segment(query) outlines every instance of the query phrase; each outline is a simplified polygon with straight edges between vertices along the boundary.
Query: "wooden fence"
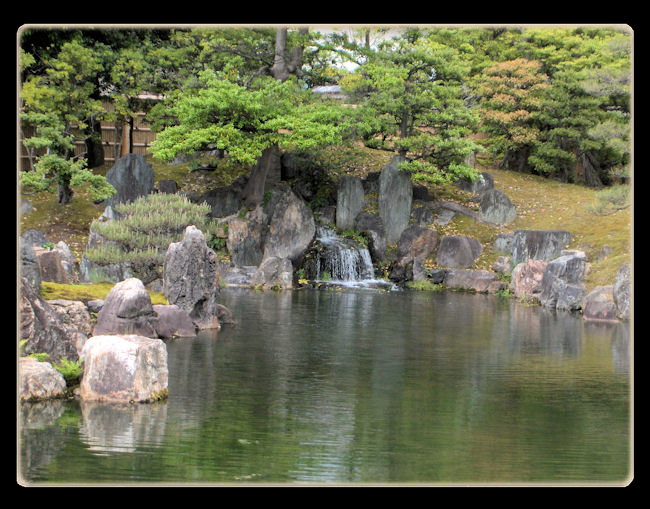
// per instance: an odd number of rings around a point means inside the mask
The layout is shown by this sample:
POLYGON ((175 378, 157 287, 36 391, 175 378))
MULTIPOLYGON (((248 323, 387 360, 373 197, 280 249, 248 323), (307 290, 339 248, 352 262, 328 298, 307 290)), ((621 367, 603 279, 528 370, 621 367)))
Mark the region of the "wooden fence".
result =
MULTIPOLYGON (((116 130, 114 122, 101 122, 101 136, 105 162, 110 163, 116 160, 116 153, 118 159, 123 155, 130 152, 135 154, 148 155, 147 149, 156 138, 156 133, 151 130, 150 125, 146 122, 144 113, 138 113, 137 118, 133 121, 132 125, 126 124, 123 129, 116 130)), ((20 170, 30 170, 30 158, 27 150, 22 142, 23 136, 28 138, 34 134, 34 128, 28 127, 21 130, 20 138, 20 170)), ((75 155, 83 154, 86 150, 83 140, 76 140, 75 145, 75 155)), ((41 155, 45 151, 35 151, 34 156, 41 155)))

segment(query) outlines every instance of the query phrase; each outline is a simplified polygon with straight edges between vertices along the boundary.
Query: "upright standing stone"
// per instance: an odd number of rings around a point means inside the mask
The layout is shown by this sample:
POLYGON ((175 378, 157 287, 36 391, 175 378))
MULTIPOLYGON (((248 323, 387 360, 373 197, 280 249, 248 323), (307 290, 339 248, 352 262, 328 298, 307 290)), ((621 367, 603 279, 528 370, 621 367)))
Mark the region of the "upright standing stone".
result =
POLYGON ((617 273, 613 287, 613 296, 615 304, 616 304, 618 317, 624 320, 628 320, 630 316, 630 265, 627 264, 622 265, 617 273))
POLYGON ((386 240, 387 244, 397 243, 402 233, 409 225, 413 195, 411 178, 409 174, 399 171, 398 164, 407 160, 403 156, 396 155, 382 169, 379 180, 379 214, 383 222, 386 234, 386 240))
POLYGON ((336 225, 338 229, 343 230, 354 228, 356 218, 363 208, 365 204, 365 196, 363 187, 360 177, 345 176, 340 179, 337 196, 336 217, 336 225))
POLYGON ((154 188, 154 173, 152 168, 140 154, 127 154, 119 159, 106 175, 106 180, 118 191, 104 202, 106 206, 113 206, 119 203, 133 201, 152 192, 154 188))
POLYGON ((166 254, 163 266, 163 292, 169 303, 187 311, 198 329, 220 328, 217 298, 219 293, 218 276, 218 260, 216 254, 208 247, 203 233, 191 224, 186 228, 184 236, 181 242, 170 244, 166 254))

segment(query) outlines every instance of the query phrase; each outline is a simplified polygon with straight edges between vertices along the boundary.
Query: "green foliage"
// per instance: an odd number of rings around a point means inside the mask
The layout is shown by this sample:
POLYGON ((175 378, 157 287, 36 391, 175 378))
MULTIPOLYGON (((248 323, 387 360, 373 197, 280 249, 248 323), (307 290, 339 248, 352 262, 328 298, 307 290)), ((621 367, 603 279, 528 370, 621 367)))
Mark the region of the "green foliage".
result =
POLYGON ((52 364, 54 368, 62 374, 67 384, 69 385, 79 380, 83 373, 83 368, 79 361, 71 361, 65 358, 61 358, 60 362, 52 364))
POLYGON ((416 180, 434 183, 449 181, 461 173, 473 175, 474 170, 463 161, 470 154, 482 149, 468 137, 475 129, 479 120, 472 108, 467 107, 467 95, 464 83, 469 69, 462 52, 451 46, 440 42, 423 31, 409 30, 402 37, 382 42, 374 52, 362 47, 356 50, 365 55, 368 61, 342 80, 344 88, 359 104, 355 128, 366 141, 381 135, 381 141, 375 139, 367 144, 385 147, 387 138, 391 140, 393 149, 413 160, 405 169, 411 172, 416 180))
POLYGON ((35 358, 37 361, 42 362, 47 362, 49 358, 49 354, 48 354, 44 352, 36 352, 38 353, 33 353, 28 355, 28 357, 35 358))
POLYGON ((411 289, 418 291, 425 291, 434 292, 443 291, 446 287, 442 284, 438 284, 434 283, 429 280, 423 280, 419 281, 410 281, 406 283, 406 286, 411 289))
POLYGON ((91 226, 91 230, 97 233, 106 240, 103 244, 87 250, 84 255, 91 260, 102 264, 128 262, 157 265, 161 265, 164 260, 164 254, 170 243, 181 241, 187 226, 194 225, 200 230, 206 232, 209 228, 210 220, 207 215, 211 208, 205 204, 198 205, 190 202, 184 195, 159 193, 147 195, 129 203, 122 203, 115 206, 118 219, 101 222, 96 220, 91 226))
POLYGON ((596 203, 588 207, 588 210, 593 213, 600 215, 606 215, 629 207, 630 203, 630 187, 627 185, 616 185, 609 188, 606 188, 600 191, 596 195, 596 203))
POLYGON ((183 92, 172 98, 167 106, 167 114, 174 119, 174 125, 170 125, 160 132, 151 147, 154 157, 167 161, 179 154, 203 150, 209 146, 226 150, 231 161, 252 166, 266 149, 274 145, 290 148, 309 149, 342 141, 344 126, 341 122, 340 106, 316 100, 309 91, 302 90, 295 80, 278 81, 268 77, 262 77, 249 87, 230 81, 224 74, 205 71, 198 74, 196 87, 183 92))

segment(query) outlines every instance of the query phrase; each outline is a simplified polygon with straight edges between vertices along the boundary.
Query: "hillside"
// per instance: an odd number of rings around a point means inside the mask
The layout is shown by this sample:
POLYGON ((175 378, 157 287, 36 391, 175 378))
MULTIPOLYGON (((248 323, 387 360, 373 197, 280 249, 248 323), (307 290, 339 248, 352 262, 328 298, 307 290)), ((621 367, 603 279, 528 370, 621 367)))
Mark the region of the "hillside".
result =
MULTIPOLYGON (((612 284, 620 265, 631 262, 632 209, 628 208, 606 215, 599 215, 589 208, 597 202, 598 190, 572 184, 566 184, 536 176, 499 170, 486 164, 478 169, 490 172, 494 178, 495 187, 505 192, 518 209, 517 219, 506 227, 495 227, 478 223, 467 217, 457 214, 447 226, 437 228, 439 234, 465 234, 479 239, 483 246, 483 253, 477 261, 475 268, 489 269, 498 255, 492 247, 497 234, 518 229, 566 229, 572 233, 573 240, 569 248, 584 250, 592 266, 585 280, 587 291, 596 286, 612 284), (612 253, 599 261, 598 256, 603 246, 612 247, 612 253)), ((20 195, 18 199, 27 199, 35 209, 20 217, 20 232, 35 229, 42 231, 51 242, 66 241, 79 260, 85 247, 91 222, 102 213, 102 206, 93 204, 88 194, 77 190, 68 206, 57 205, 55 193, 42 193, 34 195, 20 195)), ((378 171, 390 160, 392 153, 361 147, 357 145, 327 150, 321 154, 322 161, 334 178, 341 175, 363 176, 369 172, 378 171)), ((240 168, 212 172, 190 171, 190 163, 172 166, 147 158, 154 169, 156 180, 175 179, 184 192, 196 192, 228 184, 246 169, 240 168)), ((477 198, 450 185, 431 187, 430 191, 436 198, 454 201, 474 210, 478 209, 477 198)), ((108 164, 93 171, 105 175, 112 165, 108 164)))

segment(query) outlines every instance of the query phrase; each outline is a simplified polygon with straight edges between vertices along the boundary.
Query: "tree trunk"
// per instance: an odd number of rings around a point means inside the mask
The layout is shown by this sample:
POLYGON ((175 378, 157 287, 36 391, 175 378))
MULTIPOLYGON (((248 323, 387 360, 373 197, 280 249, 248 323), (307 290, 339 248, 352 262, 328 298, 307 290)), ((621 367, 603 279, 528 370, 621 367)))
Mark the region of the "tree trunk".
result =
POLYGON ((254 207, 263 202, 265 191, 281 180, 281 161, 280 152, 278 146, 274 145, 264 150, 262 155, 256 164, 252 168, 250 177, 242 192, 242 198, 247 207, 254 207))
POLYGON ((74 193, 67 182, 58 182, 58 204, 65 205, 69 203, 74 193))
MULTIPOLYGON (((287 28, 278 28, 276 34, 274 63, 271 69, 271 73, 274 78, 281 81, 285 81, 291 75, 302 75, 301 68, 304 48, 301 44, 292 50, 290 55, 288 55, 286 46, 287 40, 287 28)), ((308 28, 299 28, 299 35, 306 35, 308 32, 308 28)))
POLYGON ((86 151, 87 167, 92 168, 100 166, 104 164, 104 154, 101 136, 101 122, 91 119, 90 124, 91 133, 84 141, 86 151))

